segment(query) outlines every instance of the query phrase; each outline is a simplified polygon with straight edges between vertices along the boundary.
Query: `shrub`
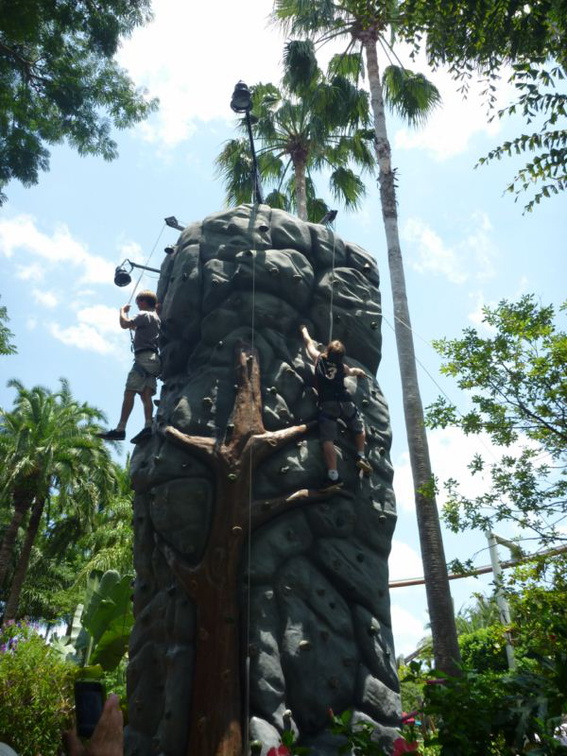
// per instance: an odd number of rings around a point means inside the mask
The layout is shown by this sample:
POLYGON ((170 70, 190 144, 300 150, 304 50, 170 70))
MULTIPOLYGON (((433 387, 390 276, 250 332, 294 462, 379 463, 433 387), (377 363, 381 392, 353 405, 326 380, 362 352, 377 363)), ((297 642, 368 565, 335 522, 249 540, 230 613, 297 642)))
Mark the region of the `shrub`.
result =
POLYGON ((56 756, 61 751, 61 732, 69 726, 73 703, 73 688, 74 670, 72 665, 61 661, 59 656, 32 627, 24 623, 8 625, 0 630, 0 739, 4 739, 22 756, 56 756))

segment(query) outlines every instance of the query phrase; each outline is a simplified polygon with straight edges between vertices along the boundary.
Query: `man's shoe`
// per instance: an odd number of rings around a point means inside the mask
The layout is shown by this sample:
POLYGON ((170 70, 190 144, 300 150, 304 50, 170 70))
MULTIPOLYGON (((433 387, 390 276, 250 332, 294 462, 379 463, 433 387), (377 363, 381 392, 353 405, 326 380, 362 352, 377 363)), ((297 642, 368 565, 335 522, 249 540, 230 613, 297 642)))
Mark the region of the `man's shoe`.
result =
POLYGON ((136 444, 152 436, 152 427, 146 427, 131 439, 131 443, 136 444))
POLYGON ((125 431, 123 430, 114 429, 96 434, 100 439, 112 441, 115 440, 120 441, 125 439, 125 431))
POLYGON ((368 475, 372 473, 372 467, 368 460, 365 456, 358 456, 356 460, 356 466, 358 470, 362 470, 364 473, 368 475))
POLYGON ((341 488, 344 484, 343 480, 339 476, 337 479, 333 480, 327 476, 325 476, 324 480, 319 489, 321 491, 327 491, 336 488, 341 488))

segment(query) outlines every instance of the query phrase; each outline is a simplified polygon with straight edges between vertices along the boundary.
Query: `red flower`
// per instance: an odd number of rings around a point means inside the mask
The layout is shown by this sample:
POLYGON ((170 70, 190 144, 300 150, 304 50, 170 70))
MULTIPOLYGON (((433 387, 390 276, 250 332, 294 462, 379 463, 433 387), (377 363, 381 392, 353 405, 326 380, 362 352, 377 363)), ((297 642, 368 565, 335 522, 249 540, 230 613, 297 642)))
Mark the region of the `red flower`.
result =
POLYGON ((267 756, 292 756, 292 752, 290 751, 288 747, 282 744, 278 747, 273 747, 268 751, 267 756))
POLYGON ((393 744, 394 748, 391 756, 399 756, 406 753, 413 754, 419 754, 417 741, 410 743, 402 737, 400 737, 395 740, 393 744))

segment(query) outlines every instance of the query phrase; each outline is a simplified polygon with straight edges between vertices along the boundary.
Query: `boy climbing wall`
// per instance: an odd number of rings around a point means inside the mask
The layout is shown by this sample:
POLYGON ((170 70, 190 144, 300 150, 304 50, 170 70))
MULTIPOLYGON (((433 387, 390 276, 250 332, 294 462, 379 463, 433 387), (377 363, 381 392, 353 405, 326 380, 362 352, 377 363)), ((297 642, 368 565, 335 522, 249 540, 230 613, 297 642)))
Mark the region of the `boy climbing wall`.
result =
POLYGON ((133 318, 129 318, 130 305, 123 306, 120 310, 119 321, 121 328, 134 331, 133 341, 134 363, 127 377, 120 418, 116 428, 98 435, 105 440, 124 440, 126 426, 134 405, 135 395, 140 395, 144 411, 145 427, 130 440, 133 444, 151 436, 153 416, 153 396, 156 392, 157 380, 161 367, 158 351, 158 342, 160 330, 160 318, 156 311, 157 297, 152 291, 144 290, 138 294, 135 301, 140 312, 133 318))
POLYGON ((324 459, 327 467, 327 476, 322 488, 342 485, 337 468, 337 455, 334 443, 337 439, 337 421, 341 419, 353 434, 357 451, 356 468, 367 474, 372 473, 372 468, 365 455, 365 435, 364 426, 357 409, 344 385, 344 375, 367 377, 363 369, 350 367, 344 363, 345 346, 338 340, 331 341, 324 351, 320 351, 304 324, 300 328, 307 353, 315 364, 316 387, 319 395, 319 427, 324 459))

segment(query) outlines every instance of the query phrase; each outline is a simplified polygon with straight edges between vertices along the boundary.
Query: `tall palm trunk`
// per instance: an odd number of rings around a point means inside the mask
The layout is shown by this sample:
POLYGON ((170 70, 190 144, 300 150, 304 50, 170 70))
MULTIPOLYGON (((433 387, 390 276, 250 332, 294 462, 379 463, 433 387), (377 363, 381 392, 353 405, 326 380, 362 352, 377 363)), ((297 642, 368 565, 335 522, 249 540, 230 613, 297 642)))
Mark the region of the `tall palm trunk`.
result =
POLYGON ((419 389, 413 339, 407 300, 403 262, 399 239, 394 173, 391 166, 391 150, 387 133, 384 104, 374 35, 370 33, 362 39, 365 52, 376 136, 376 152, 379 165, 379 180, 382 211, 388 250, 388 258, 395 319, 395 333, 401 378, 406 429, 415 496, 416 511, 433 642, 435 666, 447 673, 457 673, 456 664, 460 658, 456 628, 438 512, 434 493, 433 478, 425 429, 423 409, 419 389))
POLYGON ((28 569, 31 554, 31 550, 36 538, 44 508, 45 499, 39 498, 33 506, 25 536, 24 542, 18 563, 11 586, 9 596, 5 606, 3 618, 3 623, 16 619, 20 599, 21 591, 28 569))
POLYGON ((307 208, 306 183, 306 162, 304 158, 299 158, 293 157, 293 162, 295 177, 295 186, 297 211, 297 215, 302 221, 308 221, 307 208))
POLYGON ((0 548, 0 587, 3 586, 10 564, 19 528, 23 520, 27 507, 16 506, 10 523, 4 534, 0 548))
POLYGON ((20 480, 15 484, 13 493, 14 511, 11 521, 4 534, 0 548, 0 589, 3 585, 10 566, 15 545, 19 529, 24 519, 32 504, 34 496, 37 478, 33 475, 29 475, 20 480))

